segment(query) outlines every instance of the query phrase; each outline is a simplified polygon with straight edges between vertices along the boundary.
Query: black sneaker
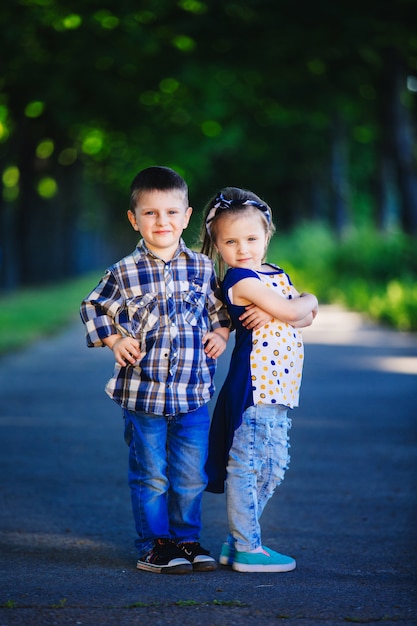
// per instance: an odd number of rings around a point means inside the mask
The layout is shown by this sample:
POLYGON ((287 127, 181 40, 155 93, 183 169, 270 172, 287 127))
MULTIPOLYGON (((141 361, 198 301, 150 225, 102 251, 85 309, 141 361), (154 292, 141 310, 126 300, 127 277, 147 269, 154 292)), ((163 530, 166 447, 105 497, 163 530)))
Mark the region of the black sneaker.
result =
POLYGON ((152 549, 138 560, 136 565, 137 569, 149 571, 156 573, 169 574, 182 574, 191 572, 193 568, 189 560, 185 556, 182 550, 180 550, 174 542, 168 539, 157 539, 152 549))
POLYGON ((182 551, 182 553, 192 565, 193 570, 198 571, 211 571, 217 569, 217 564, 214 558, 210 556, 210 552, 202 547, 199 542, 184 542, 178 544, 178 548, 182 551))

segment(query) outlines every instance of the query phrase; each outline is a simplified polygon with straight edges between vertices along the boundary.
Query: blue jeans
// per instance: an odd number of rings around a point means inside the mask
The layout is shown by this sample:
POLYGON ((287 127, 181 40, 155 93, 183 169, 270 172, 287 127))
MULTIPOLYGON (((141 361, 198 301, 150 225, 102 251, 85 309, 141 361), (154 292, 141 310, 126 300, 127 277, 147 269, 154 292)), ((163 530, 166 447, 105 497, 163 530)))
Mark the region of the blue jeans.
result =
POLYGON ((291 420, 287 415, 287 407, 279 405, 258 405, 249 407, 243 414, 242 424, 235 432, 228 460, 226 486, 227 515, 230 534, 228 538, 229 544, 243 551, 250 551, 262 545, 260 524, 259 520, 266 504, 272 496, 275 489, 282 481, 290 460, 288 431, 291 427, 291 420))
POLYGON ((132 507, 138 538, 135 542, 140 556, 148 552, 153 546, 155 538, 170 538, 176 541, 198 541, 201 529, 201 510, 202 494, 208 481, 204 468, 207 456, 209 424, 210 420, 207 406, 205 405, 192 412, 168 417, 145 413, 138 413, 124 410, 125 430, 125 440, 129 447, 129 465, 128 480, 131 492, 132 507))

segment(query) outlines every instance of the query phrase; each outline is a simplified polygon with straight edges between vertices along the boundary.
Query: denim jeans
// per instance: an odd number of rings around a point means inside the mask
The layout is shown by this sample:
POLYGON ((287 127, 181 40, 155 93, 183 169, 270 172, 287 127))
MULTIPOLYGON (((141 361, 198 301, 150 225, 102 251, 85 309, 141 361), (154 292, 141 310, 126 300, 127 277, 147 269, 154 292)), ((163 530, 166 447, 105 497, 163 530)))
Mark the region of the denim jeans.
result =
POLYGON ((291 420, 287 415, 287 407, 280 405, 258 405, 249 407, 243 414, 242 424, 235 432, 228 460, 226 486, 227 515, 230 534, 227 541, 239 550, 248 551, 258 548, 262 545, 260 524, 259 520, 266 504, 272 496, 275 489, 282 481, 290 460, 288 431, 291 427, 291 420))
POLYGON ((137 534, 136 545, 140 557, 152 548, 156 538, 170 538, 176 541, 198 541, 201 529, 201 510, 202 494, 208 481, 204 468, 207 456, 209 424, 210 420, 207 406, 205 405, 194 411, 169 417, 124 410, 125 430, 125 440, 129 447, 129 465, 128 480, 131 492, 132 507, 137 534))

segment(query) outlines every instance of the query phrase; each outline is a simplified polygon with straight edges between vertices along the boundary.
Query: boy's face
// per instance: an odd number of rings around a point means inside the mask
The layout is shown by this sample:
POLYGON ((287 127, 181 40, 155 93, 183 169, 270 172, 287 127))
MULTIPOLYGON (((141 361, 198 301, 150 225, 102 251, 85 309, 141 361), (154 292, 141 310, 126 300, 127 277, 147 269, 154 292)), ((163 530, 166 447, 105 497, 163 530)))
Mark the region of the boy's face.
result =
POLYGON ((193 209, 187 206, 183 193, 177 190, 167 191, 156 191, 143 192, 139 197, 135 211, 128 210, 128 218, 133 228, 141 234, 148 248, 158 256, 167 261, 171 259, 176 251, 183 231, 187 226, 193 209))

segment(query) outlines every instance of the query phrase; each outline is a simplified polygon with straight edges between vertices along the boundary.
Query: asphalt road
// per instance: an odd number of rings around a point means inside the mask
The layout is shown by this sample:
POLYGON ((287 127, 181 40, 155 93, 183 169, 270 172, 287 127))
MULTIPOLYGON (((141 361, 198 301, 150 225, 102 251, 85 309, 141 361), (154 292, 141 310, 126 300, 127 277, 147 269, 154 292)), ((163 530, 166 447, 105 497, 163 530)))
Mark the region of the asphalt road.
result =
MULTIPOLYGON (((263 514, 263 543, 297 558, 297 570, 284 574, 239 574, 228 568, 184 576, 162 576, 135 570, 134 532, 127 481, 127 455, 120 411, 102 390, 112 368, 112 354, 107 350, 85 348, 83 325, 76 323, 59 336, 34 344, 25 351, 0 358, 0 625, 42 626, 51 624, 114 625, 272 625, 329 626, 349 623, 417 625, 416 571, 417 461, 417 336, 388 330, 366 323, 359 315, 323 306, 313 328, 305 330, 306 357, 300 407, 292 412, 291 463, 285 479, 263 514)), ((202 543, 217 556, 226 531, 224 495, 205 494, 202 543)), ((219 363, 217 382, 221 383, 227 358, 219 363)))

